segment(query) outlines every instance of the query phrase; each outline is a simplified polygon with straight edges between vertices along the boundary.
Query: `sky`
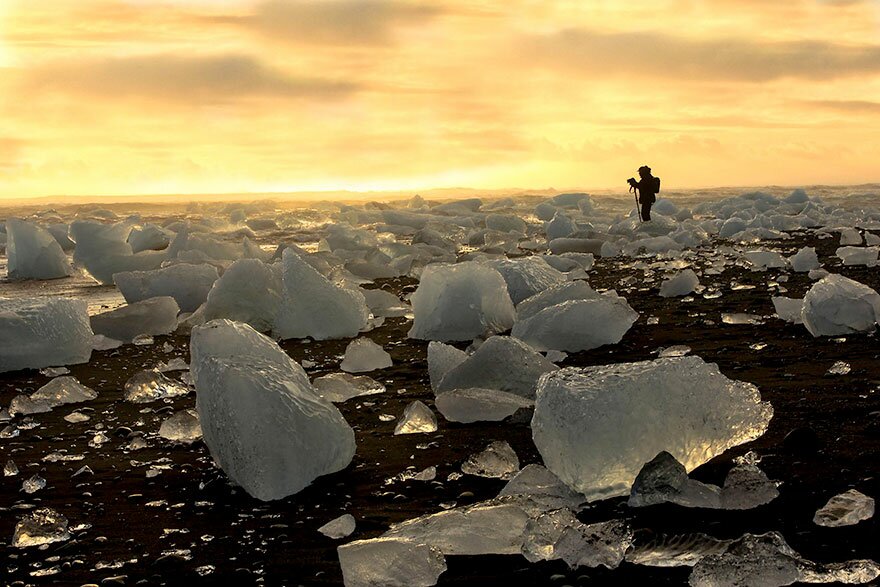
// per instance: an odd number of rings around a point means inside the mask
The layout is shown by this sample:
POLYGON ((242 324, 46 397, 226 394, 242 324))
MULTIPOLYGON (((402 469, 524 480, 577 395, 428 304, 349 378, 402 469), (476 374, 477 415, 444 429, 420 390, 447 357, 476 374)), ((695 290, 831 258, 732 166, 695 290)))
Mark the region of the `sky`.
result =
POLYGON ((261 192, 319 190, 414 190, 443 187, 567 189, 621 187, 645 163, 670 187, 845 184, 880 182, 880 0, 433 0, 0 0, 0 197, 71 195, 261 192))

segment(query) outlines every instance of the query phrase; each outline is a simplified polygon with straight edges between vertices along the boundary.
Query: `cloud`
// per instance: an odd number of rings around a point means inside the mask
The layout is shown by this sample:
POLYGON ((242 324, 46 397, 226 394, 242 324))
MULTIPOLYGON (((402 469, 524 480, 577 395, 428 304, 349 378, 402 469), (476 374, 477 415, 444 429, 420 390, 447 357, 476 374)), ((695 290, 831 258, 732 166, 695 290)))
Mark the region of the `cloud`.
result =
POLYGON ((264 35, 296 43, 309 43, 335 45, 385 45, 393 42, 395 27, 424 23, 443 12, 439 7, 417 4, 395 0, 300 0, 296 1, 270 0, 258 4, 254 13, 246 16, 208 17, 211 21, 239 24, 264 35))
POLYGON ((828 110, 832 110, 840 112, 859 114, 872 113, 876 114, 880 112, 880 102, 857 100, 815 100, 813 101, 803 101, 802 104, 813 107, 828 110))
POLYGON ((251 96, 271 96, 287 98, 329 98, 345 96, 355 91, 358 87, 350 82, 310 77, 293 77, 268 67, 248 56, 234 55, 194 57, 167 54, 115 58, 98 58, 80 61, 52 62, 35 68, 26 74, 26 90, 41 93, 55 91, 94 94, 109 98, 137 97, 187 103, 220 103, 251 96))
MULTIPOLYGON (((552 34, 526 37, 521 46, 521 54, 528 60, 544 66, 573 68, 583 72, 627 77, 635 75, 645 78, 670 78, 679 81, 696 80, 727 80, 743 82, 763 82, 785 78, 820 80, 880 73, 880 45, 853 46, 817 41, 779 42, 739 39, 694 40, 653 32, 607 34, 585 29, 569 29, 552 34)), ((651 91, 647 82, 635 82, 635 91, 651 91)))

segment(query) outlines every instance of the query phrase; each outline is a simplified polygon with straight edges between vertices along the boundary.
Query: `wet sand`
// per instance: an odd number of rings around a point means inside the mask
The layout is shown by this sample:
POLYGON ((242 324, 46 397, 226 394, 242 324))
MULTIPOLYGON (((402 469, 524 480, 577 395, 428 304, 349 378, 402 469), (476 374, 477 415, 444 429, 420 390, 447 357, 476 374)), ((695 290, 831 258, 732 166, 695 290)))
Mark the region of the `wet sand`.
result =
MULTIPOLYGON (((494 497, 505 482, 468 476, 446 481, 468 456, 494 440, 508 440, 524 465, 541 461, 532 441, 526 412, 499 423, 453 424, 439 416, 439 432, 393 437, 394 422, 381 422, 380 414, 399 416, 414 398, 433 406, 426 361, 427 343, 404 338, 411 322, 393 318, 367 335, 391 353, 395 366, 368 374, 388 386, 385 395, 351 399, 338 406, 356 432, 358 451, 348 469, 320 479, 298 495, 265 504, 232 487, 213 465, 205 445, 179 446, 156 436, 161 421, 177 410, 194 407, 195 395, 140 406, 122 401, 122 385, 138 371, 179 356, 188 361, 187 337, 156 337, 154 345, 95 352, 89 365, 70 366, 71 374, 100 393, 97 400, 32 416, 39 425, 0 442, 2 461, 12 457, 22 472, 0 480, 0 535, 3 539, 2 583, 69 585, 95 583, 152 585, 207 584, 341 585, 341 574, 335 549, 340 542, 377 536, 393 523, 436 511, 453 502, 461 505, 494 497), (91 524, 68 541, 41 550, 9 547, 16 520, 30 506, 49 506, 67 516, 71 526, 91 524), (357 518, 356 534, 341 541, 323 537, 316 529, 345 512, 357 518), (410 467, 417 470, 436 465, 437 481, 385 482, 410 467), (47 487, 30 496, 20 491, 21 483, 36 472, 47 480, 47 487), (51 463, 40 460, 54 450, 85 456, 81 461, 51 463), (71 425, 62 419, 73 410, 91 409, 91 421, 71 425), (151 446, 138 451, 124 451, 132 435, 142 434, 151 446), (100 427, 110 440, 98 448, 87 445, 100 427), (85 464, 95 475, 70 476, 85 464), (151 465, 164 468, 157 477, 146 478, 151 465), (41 577, 30 573, 56 569, 57 573, 41 577)), ((753 449, 763 458, 759 466, 781 484, 779 499, 747 512, 693 510, 667 505, 632 510, 622 498, 595 503, 578 517, 586 523, 626 517, 643 541, 659 533, 703 532, 723 539, 776 530, 804 557, 823 563, 880 556, 880 524, 875 518, 847 528, 823 528, 812 524, 813 513, 831 497, 853 487, 872 497, 880 497, 880 398, 880 347, 874 334, 814 339, 804 327, 774 319, 770 295, 781 295, 766 284, 781 274, 777 271, 754 272, 739 266, 700 281, 720 284, 720 298, 668 299, 658 297, 659 280, 646 282, 630 260, 599 259, 589 278, 594 288, 616 288, 642 316, 619 344, 571 355, 560 365, 579 366, 652 359, 660 348, 685 344, 707 361, 716 362, 726 376, 756 384, 776 411, 767 433, 755 441, 731 450, 694 471, 693 478, 720 484, 735 457, 753 449), (765 316, 763 325, 722 325, 721 312, 742 312, 765 316), (794 429, 809 429, 821 446, 783 440, 794 429), (838 377, 825 374, 837 360, 851 363, 852 373, 838 377), (636 277, 632 292, 619 284, 629 276, 636 277), (731 290, 732 280, 755 288, 731 290)), ((690 568, 652 568, 623 563, 619 569, 569 569, 561 561, 533 564, 518 556, 450 557, 439 585, 685 585, 690 568)), ((815 247, 828 268, 880 290, 880 275, 876 268, 828 266, 838 240, 801 235, 791 240, 760 244, 789 255, 805 244, 815 247)), ((315 361, 310 378, 336 371, 347 341, 311 342, 287 341, 281 344, 294 359, 315 361)), ((0 374, 0 405, 6 405, 18 393, 34 391, 49 379, 33 371, 0 374)), ((790 273, 783 295, 801 298, 813 282, 804 274, 790 273)), ((401 295, 413 291, 415 280, 395 279, 376 283, 401 295)))

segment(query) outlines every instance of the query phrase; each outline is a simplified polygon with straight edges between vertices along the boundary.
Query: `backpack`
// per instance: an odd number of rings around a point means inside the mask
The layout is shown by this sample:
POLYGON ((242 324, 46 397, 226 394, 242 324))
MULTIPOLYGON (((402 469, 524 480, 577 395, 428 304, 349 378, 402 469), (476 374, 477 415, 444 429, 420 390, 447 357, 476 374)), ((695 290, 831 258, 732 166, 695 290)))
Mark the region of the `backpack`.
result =
POLYGON ((659 194, 660 190, 661 181, 659 177, 653 177, 654 189, 655 194, 659 194))

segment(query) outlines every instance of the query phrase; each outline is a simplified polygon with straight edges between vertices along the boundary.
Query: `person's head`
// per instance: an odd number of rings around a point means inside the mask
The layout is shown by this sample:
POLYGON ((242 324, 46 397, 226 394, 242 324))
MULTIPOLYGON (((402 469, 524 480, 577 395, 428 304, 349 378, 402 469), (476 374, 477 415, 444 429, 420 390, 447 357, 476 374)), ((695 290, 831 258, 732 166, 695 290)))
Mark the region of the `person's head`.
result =
POLYGON ((641 167, 638 170, 640 177, 645 178, 650 176, 651 174, 651 168, 646 165, 641 167))

